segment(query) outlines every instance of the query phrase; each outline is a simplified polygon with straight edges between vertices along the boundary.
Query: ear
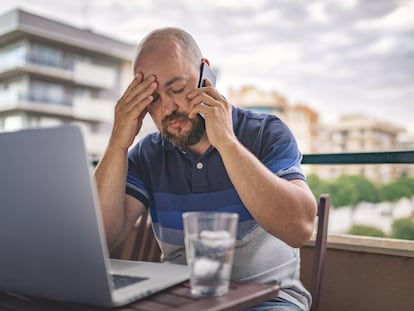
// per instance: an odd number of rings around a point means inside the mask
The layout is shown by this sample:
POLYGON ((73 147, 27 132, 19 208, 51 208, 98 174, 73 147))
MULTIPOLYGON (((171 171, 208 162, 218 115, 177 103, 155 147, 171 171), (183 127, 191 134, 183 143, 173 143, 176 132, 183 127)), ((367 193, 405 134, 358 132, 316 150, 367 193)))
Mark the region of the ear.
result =
POLYGON ((206 58, 202 58, 201 61, 202 63, 206 63, 209 67, 210 65, 210 63, 208 59, 206 58))

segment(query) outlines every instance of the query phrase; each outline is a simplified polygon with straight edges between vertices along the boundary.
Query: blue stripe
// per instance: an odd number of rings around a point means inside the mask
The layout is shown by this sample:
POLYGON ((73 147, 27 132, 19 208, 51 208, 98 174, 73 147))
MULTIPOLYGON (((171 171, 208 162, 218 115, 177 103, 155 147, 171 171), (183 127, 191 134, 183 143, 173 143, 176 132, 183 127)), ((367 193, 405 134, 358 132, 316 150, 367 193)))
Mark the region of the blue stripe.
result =
POLYGON ((140 179, 136 177, 136 176, 132 174, 128 174, 127 177, 127 184, 133 185, 134 186, 139 189, 141 189, 144 191, 141 191, 147 193, 144 182, 140 179))
POLYGON ((184 234, 183 230, 180 230, 165 228, 160 227, 158 224, 154 223, 153 226, 154 232, 157 238, 161 241, 169 244, 176 245, 184 246, 184 234))
POLYGON ((239 222, 241 222, 253 219, 250 213, 244 206, 234 189, 230 189, 221 192, 194 194, 182 195, 177 195, 166 193, 154 193, 150 206, 152 219, 153 223, 158 223, 163 227, 182 230, 182 213, 190 211, 206 211, 229 212, 234 212, 239 214, 239 222))
MULTIPOLYGON (((182 216, 183 212, 179 211, 164 211, 155 209, 151 209, 151 215, 153 223, 156 223, 163 227, 167 228, 183 230, 182 216)), ((252 217, 248 211, 241 205, 237 205, 219 209, 215 209, 214 211, 219 212, 234 212, 239 214, 239 222, 247 221, 248 220, 252 220, 252 217)), ((193 211, 201 211, 197 208, 190 210, 193 211)))
POLYGON ((153 207, 163 211, 179 211, 183 212, 196 210, 207 211, 212 211, 235 205, 243 205, 237 193, 234 188, 231 188, 223 191, 206 193, 197 193, 181 194, 163 193, 157 192, 153 194, 153 207))

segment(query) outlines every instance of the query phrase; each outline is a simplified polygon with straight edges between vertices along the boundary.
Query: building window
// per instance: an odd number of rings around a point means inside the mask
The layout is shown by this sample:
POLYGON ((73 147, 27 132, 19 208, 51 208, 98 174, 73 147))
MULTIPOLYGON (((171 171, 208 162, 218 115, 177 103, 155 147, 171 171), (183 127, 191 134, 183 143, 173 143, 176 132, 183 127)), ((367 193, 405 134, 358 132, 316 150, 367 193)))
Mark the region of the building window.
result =
POLYGON ((55 105, 71 105, 70 99, 66 97, 66 92, 64 86, 59 84, 42 81, 36 80, 32 80, 30 87, 30 100, 37 102, 45 103, 49 103, 55 105))
POLYGON ((0 49, 0 69, 3 70, 7 68, 11 68, 24 65, 25 64, 26 50, 25 46, 21 44, 18 45, 10 46, 0 49))
POLYGON ((30 50, 30 55, 29 60, 34 63, 44 65, 61 68, 68 68, 68 64, 65 63, 64 55, 62 51, 55 48, 50 47, 37 44, 32 44, 30 50))
POLYGON ((17 130, 23 128, 23 120, 22 116, 18 115, 13 115, 15 116, 9 116, 4 118, 4 130, 10 131, 17 130))
POLYGON ((38 121, 38 126, 43 127, 49 127, 58 126, 63 124, 63 120, 57 118, 45 117, 40 117, 38 121))

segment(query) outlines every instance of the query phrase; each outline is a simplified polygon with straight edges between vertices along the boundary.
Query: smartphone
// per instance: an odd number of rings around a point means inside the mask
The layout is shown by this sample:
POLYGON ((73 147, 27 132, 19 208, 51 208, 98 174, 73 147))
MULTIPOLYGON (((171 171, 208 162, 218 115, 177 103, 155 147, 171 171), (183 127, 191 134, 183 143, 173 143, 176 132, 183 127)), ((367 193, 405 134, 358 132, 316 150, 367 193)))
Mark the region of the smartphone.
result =
POLYGON ((215 74, 207 63, 203 62, 201 63, 200 72, 200 77, 198 85, 198 88, 204 87, 205 85, 205 81, 203 80, 207 79, 212 82, 213 86, 215 86, 216 82, 216 76, 215 74))

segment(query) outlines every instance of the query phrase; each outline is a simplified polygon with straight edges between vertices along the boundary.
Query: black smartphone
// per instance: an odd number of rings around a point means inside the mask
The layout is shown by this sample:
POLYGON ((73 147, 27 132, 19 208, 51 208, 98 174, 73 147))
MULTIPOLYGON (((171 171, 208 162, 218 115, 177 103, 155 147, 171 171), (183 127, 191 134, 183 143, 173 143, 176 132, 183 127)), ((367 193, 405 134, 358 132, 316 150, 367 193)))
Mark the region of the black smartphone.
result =
POLYGON ((201 63, 200 72, 200 77, 198 85, 198 88, 204 87, 205 85, 205 81, 203 80, 207 79, 212 82, 213 86, 215 86, 216 82, 216 76, 215 74, 207 63, 203 62, 201 63))

